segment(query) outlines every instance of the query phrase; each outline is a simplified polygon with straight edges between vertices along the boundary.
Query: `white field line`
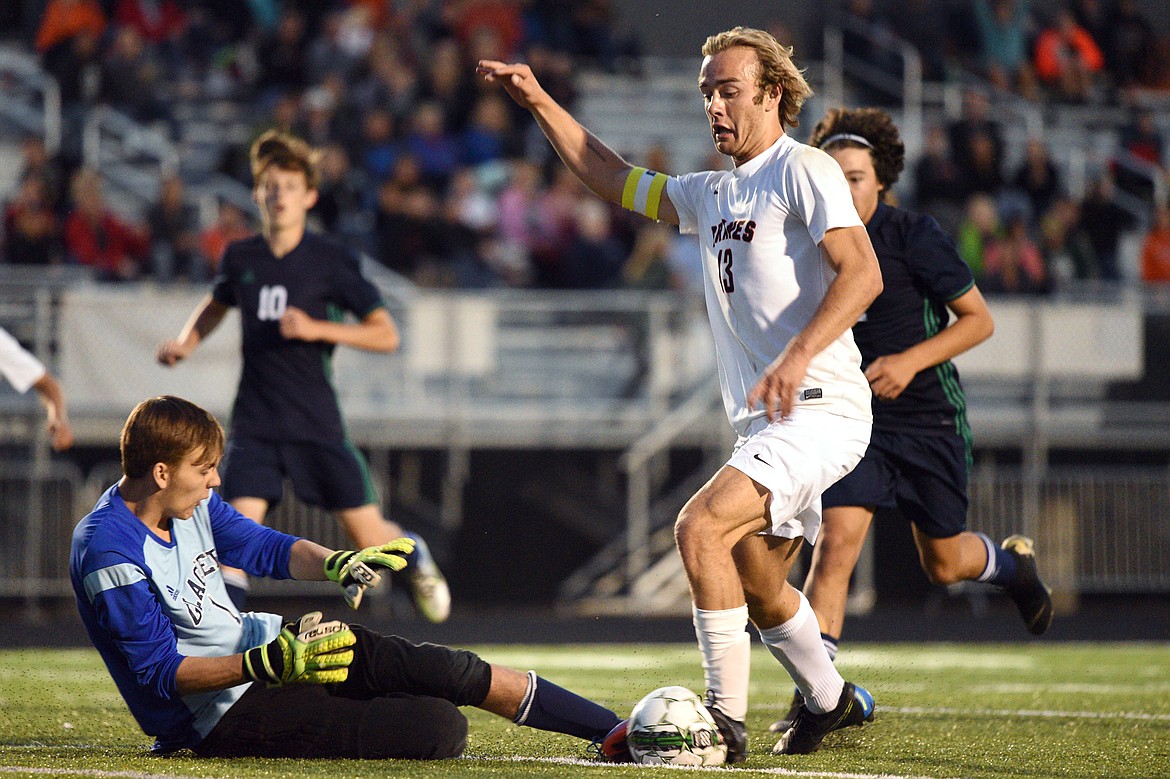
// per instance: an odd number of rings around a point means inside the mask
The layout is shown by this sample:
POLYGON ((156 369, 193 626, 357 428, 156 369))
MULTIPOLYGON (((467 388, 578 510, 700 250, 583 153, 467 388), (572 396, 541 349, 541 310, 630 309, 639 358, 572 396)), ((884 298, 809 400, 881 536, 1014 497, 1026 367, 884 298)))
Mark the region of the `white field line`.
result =
POLYGON ((879 707, 880 710, 900 714, 929 716, 934 715, 956 715, 1011 718, 1094 719, 1106 720, 1113 719, 1155 721, 1170 721, 1170 714, 1157 714, 1137 712, 1098 712, 1047 710, 1004 710, 982 709, 899 707, 879 707))
MULTIPOLYGON (((504 757, 465 757, 466 760, 497 762, 532 762, 572 766, 582 766, 594 768, 638 768, 646 770, 660 771, 664 769, 691 772, 720 772, 727 777, 729 769, 723 766, 701 767, 663 765, 645 766, 632 766, 628 764, 605 763, 586 759, 555 757, 550 758, 504 757)), ((940 779, 942 778, 914 775, 853 773, 825 771, 803 771, 781 768, 770 768, 758 769, 736 768, 733 776, 755 775, 801 777, 805 779, 940 779)))
MULTIPOLYGON (((112 771, 92 769, 76 769, 68 770, 13 766, 0 766, 0 773, 19 773, 52 776, 82 776, 100 779, 199 779, 191 777, 130 771, 112 771)), ((736 771, 736 775, 753 774, 777 776, 800 777, 804 779, 943 779, 939 777, 891 774, 871 774, 819 771, 802 771, 780 768, 764 769, 741 769, 736 771)), ((605 763, 585 759, 560 757, 546 758, 516 757, 465 757, 464 760, 489 762, 536 763, 597 768, 630 768, 635 766, 605 763)), ((651 770, 669 769, 683 771, 722 772, 726 775, 726 767, 642 766, 640 768, 651 770)))
POLYGON ((132 771, 114 771, 94 769, 73 769, 9 766, 0 766, 0 773, 44 775, 49 776, 75 776, 96 777, 100 779, 202 779, 198 777, 190 777, 171 774, 163 774, 132 771))
MULTIPOLYGON (((1109 712, 1020 709, 984 709, 949 707, 904 707, 882 706, 879 700, 877 708, 878 714, 885 713, 901 714, 914 716, 957 715, 972 717, 1067 719, 1170 721, 1170 714, 1135 712, 1109 712)), ((774 705, 755 704, 750 706, 751 711, 778 711, 781 707, 774 705)))

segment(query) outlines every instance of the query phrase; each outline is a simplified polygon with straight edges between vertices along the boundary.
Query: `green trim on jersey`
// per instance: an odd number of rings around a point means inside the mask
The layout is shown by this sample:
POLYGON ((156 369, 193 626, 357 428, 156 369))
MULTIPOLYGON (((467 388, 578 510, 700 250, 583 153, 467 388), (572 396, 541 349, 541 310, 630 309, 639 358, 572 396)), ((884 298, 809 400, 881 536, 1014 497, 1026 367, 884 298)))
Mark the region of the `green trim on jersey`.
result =
POLYGON ((375 505, 380 507, 380 499, 367 460, 359 449, 348 436, 348 431, 344 442, 347 449, 350 450, 358 463, 362 474, 362 478, 365 492, 366 505, 375 505))
MULTIPOLYGON (((337 404, 343 437, 344 445, 354 456, 361 471, 366 503, 363 505, 379 505, 380 501, 368 462, 360 450, 353 442, 350 437, 345 417, 340 408, 340 397, 335 383, 332 362, 332 355, 328 352, 323 352, 322 356, 324 373, 326 380, 333 391, 334 398, 337 404)), ((334 304, 328 304, 327 309, 327 315, 330 321, 337 322, 344 321, 345 311, 334 304)))
MULTIPOLYGON (((954 409, 954 417, 955 431, 964 441, 967 468, 969 472, 973 465, 973 435, 967 419, 965 396, 960 384, 956 368, 949 359, 933 367, 937 376, 946 398, 954 409)), ((938 334, 946 326, 930 299, 924 299, 924 327, 928 339, 938 334)))

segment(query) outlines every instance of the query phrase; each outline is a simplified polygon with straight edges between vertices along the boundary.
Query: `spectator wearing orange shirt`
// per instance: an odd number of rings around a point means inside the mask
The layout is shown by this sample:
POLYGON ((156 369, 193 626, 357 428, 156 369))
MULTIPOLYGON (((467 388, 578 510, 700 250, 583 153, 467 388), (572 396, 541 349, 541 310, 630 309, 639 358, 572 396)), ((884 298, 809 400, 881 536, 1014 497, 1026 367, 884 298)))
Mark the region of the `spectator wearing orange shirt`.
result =
POLYGON ((1163 205, 1155 210, 1154 223, 1146 236, 1141 253, 1141 277, 1144 283, 1170 283, 1170 207, 1163 205))
POLYGON ((1087 30, 1077 24, 1071 11, 1065 9, 1058 12, 1054 22, 1040 33, 1037 39, 1034 52, 1036 72, 1043 82, 1056 90, 1062 98, 1083 103, 1090 97, 1093 85, 1093 77, 1104 68, 1105 60, 1102 51, 1087 30))
POLYGON ((100 38, 107 26, 107 18, 97 0, 50 0, 47 6, 35 39, 35 46, 38 52, 44 54, 54 47, 72 39, 83 33, 87 33, 95 38, 100 38))
POLYGON ((249 223, 248 214, 238 206, 228 201, 220 201, 217 220, 200 235, 200 249, 207 261, 212 272, 217 270, 227 245, 255 234, 249 223))

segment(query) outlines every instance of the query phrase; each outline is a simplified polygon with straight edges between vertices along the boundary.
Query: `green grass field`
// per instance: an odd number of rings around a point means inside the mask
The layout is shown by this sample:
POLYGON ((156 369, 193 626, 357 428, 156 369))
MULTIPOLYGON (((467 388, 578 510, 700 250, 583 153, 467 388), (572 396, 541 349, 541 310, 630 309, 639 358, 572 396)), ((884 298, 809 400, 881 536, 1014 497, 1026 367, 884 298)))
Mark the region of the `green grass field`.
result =
MULTIPOLYGON (((796 757, 773 757, 767 725, 790 696, 790 683, 779 665, 760 648, 754 650, 749 760, 743 766, 702 770, 743 774, 856 779, 959 779, 1045 777, 1170 777, 1170 646, 1150 644, 1034 644, 1022 645, 851 645, 838 658, 844 676, 864 684, 875 694, 878 710, 873 724, 829 736, 820 753, 796 757)), ((592 764, 581 741, 518 727, 477 710, 464 709, 472 723, 465 759, 428 763, 356 761, 202 760, 187 756, 156 758, 145 752, 150 742, 135 726, 94 651, 24 648, 0 651, 0 777, 330 777, 516 777, 641 776, 670 769, 592 764)), ((610 706, 623 715, 649 690, 670 683, 702 689, 697 651, 690 645, 633 645, 509 646, 478 647, 487 659, 525 669, 534 667, 547 677, 610 706)))

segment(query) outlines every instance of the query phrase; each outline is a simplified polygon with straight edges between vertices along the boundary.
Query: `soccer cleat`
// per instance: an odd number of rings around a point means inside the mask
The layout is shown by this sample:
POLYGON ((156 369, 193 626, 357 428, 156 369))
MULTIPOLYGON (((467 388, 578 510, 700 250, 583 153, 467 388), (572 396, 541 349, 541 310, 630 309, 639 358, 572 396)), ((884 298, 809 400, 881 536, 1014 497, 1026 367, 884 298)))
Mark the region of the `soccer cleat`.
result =
POLYGON ((794 692, 790 707, 782 719, 777 720, 769 726, 769 732, 776 733, 785 733, 792 725, 800 709, 804 704, 804 698, 801 692, 797 688, 794 692))
POLYGON ((1027 628, 1033 635, 1040 635, 1047 631, 1052 622, 1053 610, 1051 591, 1040 579, 1035 557, 1033 540, 1025 536, 1017 534, 1007 537, 1000 546, 1016 560, 1017 572, 1016 579, 1002 589, 1014 601, 1027 628))
POLYGON ((746 726, 744 722, 734 720, 714 705, 709 692, 706 707, 713 718, 727 748, 726 764, 745 762, 748 748, 746 726))
POLYGON ((451 598, 448 584, 434 560, 425 541, 414 533, 409 534, 416 542, 414 564, 405 571, 411 590, 416 611, 426 619, 434 624, 444 622, 450 615, 451 598))
POLYGON ((846 727, 859 726, 873 719, 875 707, 874 699, 868 691, 846 681, 836 708, 823 714, 817 714, 810 711, 806 704, 801 706, 790 729, 784 733, 773 749, 773 754, 807 754, 816 751, 829 733, 846 727))
POLYGON ((596 750, 601 759, 608 762, 621 763, 629 763, 633 761, 627 742, 627 737, 629 720, 622 720, 613 727, 600 743, 596 745, 596 750))

